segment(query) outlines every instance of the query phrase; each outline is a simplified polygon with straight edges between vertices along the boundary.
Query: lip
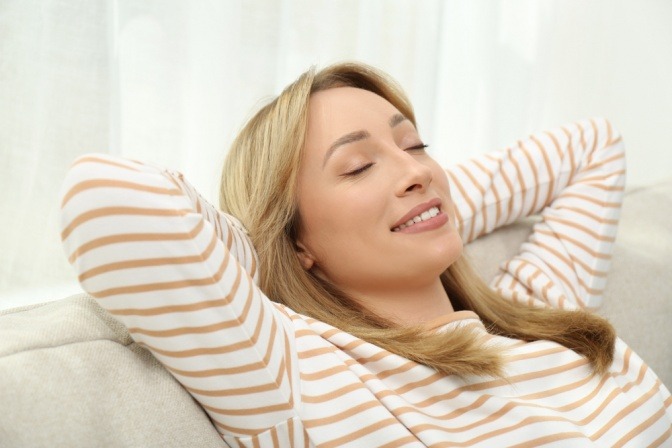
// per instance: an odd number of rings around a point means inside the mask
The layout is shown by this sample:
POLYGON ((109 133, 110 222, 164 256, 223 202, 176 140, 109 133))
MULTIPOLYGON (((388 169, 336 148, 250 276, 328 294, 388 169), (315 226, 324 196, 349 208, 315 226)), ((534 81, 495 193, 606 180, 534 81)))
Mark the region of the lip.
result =
POLYGON ((406 223, 410 219, 427 211, 433 207, 438 207, 441 211, 441 206, 442 202, 439 198, 435 198, 423 203, 422 203, 414 207, 410 210, 400 219, 396 223, 391 226, 390 230, 400 226, 400 225, 406 223))

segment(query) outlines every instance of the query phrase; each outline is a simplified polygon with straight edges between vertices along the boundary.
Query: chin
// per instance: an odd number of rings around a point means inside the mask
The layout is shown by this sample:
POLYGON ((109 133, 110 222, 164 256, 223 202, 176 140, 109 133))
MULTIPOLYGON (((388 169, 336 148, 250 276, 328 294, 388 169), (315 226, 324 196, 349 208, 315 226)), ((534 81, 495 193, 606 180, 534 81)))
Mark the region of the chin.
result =
POLYGON ((419 263, 421 272, 429 275, 433 277, 437 277, 448 269, 448 267, 461 258, 463 253, 463 246, 461 238, 457 237, 458 238, 452 238, 444 244, 434 246, 429 252, 425 254, 421 263, 419 263))

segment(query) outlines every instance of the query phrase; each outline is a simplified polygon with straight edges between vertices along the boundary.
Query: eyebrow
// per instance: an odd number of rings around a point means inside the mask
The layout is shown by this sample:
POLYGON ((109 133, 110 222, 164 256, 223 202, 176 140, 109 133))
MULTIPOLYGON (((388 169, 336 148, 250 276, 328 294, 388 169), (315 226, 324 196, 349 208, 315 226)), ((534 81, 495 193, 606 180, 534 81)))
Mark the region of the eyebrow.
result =
MULTIPOLYGON (((325 155, 323 162, 323 168, 335 150, 344 145, 363 140, 370 137, 370 133, 365 130, 359 130, 344 135, 340 137, 330 146, 325 155)), ((399 113, 395 114, 389 119, 388 123, 391 128, 395 127, 399 124, 408 119, 403 115, 399 113)))
POLYGON ((388 122, 390 127, 393 128, 399 124, 408 119, 403 115, 399 113, 394 115, 393 115, 388 122))

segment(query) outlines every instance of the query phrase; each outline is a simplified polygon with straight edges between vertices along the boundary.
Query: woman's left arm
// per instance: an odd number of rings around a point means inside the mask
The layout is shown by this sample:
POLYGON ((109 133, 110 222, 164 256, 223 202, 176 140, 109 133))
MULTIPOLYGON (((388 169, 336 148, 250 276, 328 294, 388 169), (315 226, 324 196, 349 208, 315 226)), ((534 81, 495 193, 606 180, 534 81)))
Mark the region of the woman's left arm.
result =
POLYGON ((483 155, 447 170, 450 181, 461 233, 465 243, 525 216, 539 214, 542 220, 534 226, 532 234, 517 255, 502 265, 502 270, 492 283, 502 295, 514 300, 538 299, 549 305, 562 308, 570 307, 597 308, 601 303, 619 218, 625 180, 625 156, 621 137, 605 119, 590 119, 533 135, 502 151, 483 155))

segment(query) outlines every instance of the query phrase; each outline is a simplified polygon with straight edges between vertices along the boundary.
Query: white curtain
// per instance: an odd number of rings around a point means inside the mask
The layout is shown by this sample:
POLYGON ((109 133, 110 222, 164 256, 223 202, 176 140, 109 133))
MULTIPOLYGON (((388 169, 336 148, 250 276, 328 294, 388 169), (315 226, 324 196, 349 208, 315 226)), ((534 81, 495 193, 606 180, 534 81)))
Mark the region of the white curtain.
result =
POLYGON ((0 0, 0 308, 57 298, 79 289, 61 250, 58 229, 58 188, 68 165, 77 155, 92 151, 108 152, 179 169, 209 198, 215 199, 220 167, 231 139, 253 111, 311 65, 321 66, 340 60, 361 60, 386 70, 405 87, 416 107, 421 132, 436 157, 443 164, 506 145, 534 130, 589 116, 607 115, 624 135, 629 150, 630 184, 643 184, 669 177, 672 159, 672 5, 668 0, 325 0, 224 0, 220 1, 138 0, 0 0))

